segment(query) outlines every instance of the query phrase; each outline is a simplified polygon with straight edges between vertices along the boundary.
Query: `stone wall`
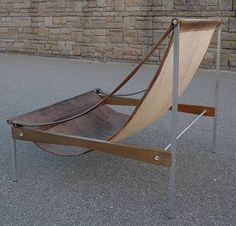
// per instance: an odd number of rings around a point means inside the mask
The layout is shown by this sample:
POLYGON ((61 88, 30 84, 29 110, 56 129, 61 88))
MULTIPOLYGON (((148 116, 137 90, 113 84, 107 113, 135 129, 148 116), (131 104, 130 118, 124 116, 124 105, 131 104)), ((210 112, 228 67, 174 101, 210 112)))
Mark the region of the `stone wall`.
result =
MULTIPOLYGON (((90 58, 96 58, 100 60, 139 61, 158 39, 165 30, 173 17, 220 18, 224 21, 222 37, 222 68, 236 71, 236 0, 0 0, 0 51, 41 55, 68 56, 90 58)), ((213 68, 216 60, 215 50, 216 38, 216 34, 201 66, 213 68)), ((152 62, 159 61, 163 51, 155 53, 151 60, 152 62)))

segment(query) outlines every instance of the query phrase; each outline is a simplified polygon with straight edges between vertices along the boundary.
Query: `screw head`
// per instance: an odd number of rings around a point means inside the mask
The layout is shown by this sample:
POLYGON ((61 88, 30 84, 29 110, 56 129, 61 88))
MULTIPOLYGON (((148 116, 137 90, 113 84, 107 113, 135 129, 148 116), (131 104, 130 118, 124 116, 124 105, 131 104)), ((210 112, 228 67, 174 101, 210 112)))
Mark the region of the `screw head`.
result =
POLYGON ((21 137, 23 137, 23 132, 22 132, 18 135, 21 137))
POLYGON ((157 155, 157 157, 156 155, 154 159, 157 161, 161 158, 157 155))

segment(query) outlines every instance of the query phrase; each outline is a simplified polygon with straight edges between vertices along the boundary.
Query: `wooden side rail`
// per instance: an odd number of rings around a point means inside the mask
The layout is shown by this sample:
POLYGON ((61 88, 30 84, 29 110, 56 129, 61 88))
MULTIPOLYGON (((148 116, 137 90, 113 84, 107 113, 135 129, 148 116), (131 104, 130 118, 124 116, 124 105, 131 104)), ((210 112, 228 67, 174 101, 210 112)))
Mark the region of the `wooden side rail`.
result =
POLYGON ((61 145, 76 146, 82 147, 86 148, 100 151, 115 155, 126 157, 131 159, 138 160, 146 162, 166 166, 171 166, 171 153, 165 151, 160 149, 154 149, 145 147, 141 147, 133 145, 129 145, 100 140, 83 137, 62 134, 56 133, 51 133, 40 130, 34 129, 30 129, 22 127, 12 127, 12 138, 19 140, 31 141, 61 145))
MULTIPOLYGON (((206 106, 195 105, 185 104, 178 104, 178 111, 180 112, 193 114, 200 115, 205 109, 206 111, 206 113, 202 116, 206 116, 213 117, 215 116, 215 109, 214 107, 206 106)), ((171 110, 171 109, 172 108, 168 109, 171 110)))
MULTIPOLYGON (((105 104, 112 105, 118 105, 133 106, 137 106, 140 100, 138 99, 123 97, 116 96, 112 96, 108 98, 105 102, 105 104)), ((100 96, 103 98, 106 96, 100 96)))
MULTIPOLYGON (((206 106, 195 105, 185 104, 178 104, 178 111, 180 112, 194 114, 198 115, 202 113, 205 110, 207 110, 204 116, 214 117, 215 115, 215 109, 214 107, 206 106)), ((112 96, 113 97, 109 97, 105 102, 105 104, 112 105, 116 105, 133 106, 137 106, 140 100, 139 99, 129 98, 124 97, 112 96)), ((104 98, 104 96, 101 97, 104 98)), ((168 109, 171 110, 171 109, 172 108, 168 109)))

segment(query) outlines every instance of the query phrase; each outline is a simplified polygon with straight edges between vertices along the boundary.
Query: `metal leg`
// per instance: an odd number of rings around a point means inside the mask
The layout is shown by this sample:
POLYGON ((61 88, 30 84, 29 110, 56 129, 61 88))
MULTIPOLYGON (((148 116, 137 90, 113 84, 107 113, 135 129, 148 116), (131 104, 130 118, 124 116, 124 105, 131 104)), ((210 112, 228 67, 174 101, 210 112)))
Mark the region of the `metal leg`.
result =
POLYGON ((176 159, 177 139, 177 123, 178 103, 178 92, 179 72, 179 25, 177 25, 174 30, 174 45, 173 66, 173 80, 172 101, 172 122, 171 143, 171 163, 169 179, 169 206, 168 217, 170 218, 174 218, 175 194, 176 196, 175 188, 175 184, 176 164, 176 159))
POLYGON ((215 115, 213 125, 213 147, 212 152, 215 153, 216 151, 216 143, 217 125, 217 121, 218 115, 217 117, 218 100, 218 92, 219 82, 220 66, 220 58, 221 40, 221 24, 218 28, 217 46, 217 53, 216 70, 216 75, 215 92, 214 102, 215 108, 215 115))
POLYGON ((13 143, 12 154, 12 163, 13 177, 13 181, 16 182, 17 182, 17 177, 16 166, 17 168, 16 163, 16 141, 17 140, 13 139, 13 143))

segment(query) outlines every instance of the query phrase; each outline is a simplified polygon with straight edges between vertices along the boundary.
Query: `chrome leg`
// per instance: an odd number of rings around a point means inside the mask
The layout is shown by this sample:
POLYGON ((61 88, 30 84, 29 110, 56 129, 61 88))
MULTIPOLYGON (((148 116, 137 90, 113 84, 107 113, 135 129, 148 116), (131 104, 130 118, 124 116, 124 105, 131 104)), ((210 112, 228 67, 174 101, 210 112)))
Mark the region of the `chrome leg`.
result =
POLYGON ((17 182, 17 176, 16 167, 17 169, 16 162, 16 141, 17 140, 13 139, 13 143, 12 154, 12 163, 13 177, 13 181, 16 182, 17 182))
POLYGON ((175 185, 176 164, 176 159, 177 139, 177 130, 178 98, 178 92, 179 72, 179 25, 177 25, 174 30, 174 44, 173 65, 173 80, 172 101, 172 122, 171 143, 171 163, 169 179, 169 206, 168 217, 172 219, 173 217, 174 219, 175 196, 176 196, 175 185))
POLYGON ((217 126, 217 121, 218 115, 217 117, 218 111, 217 113, 218 103, 218 96, 219 82, 220 66, 220 58, 221 40, 221 27, 220 25, 218 29, 217 46, 217 54, 216 71, 216 75, 215 92, 214 101, 215 111, 215 115, 213 125, 213 147, 212 152, 215 153, 216 153, 216 144, 217 126))

